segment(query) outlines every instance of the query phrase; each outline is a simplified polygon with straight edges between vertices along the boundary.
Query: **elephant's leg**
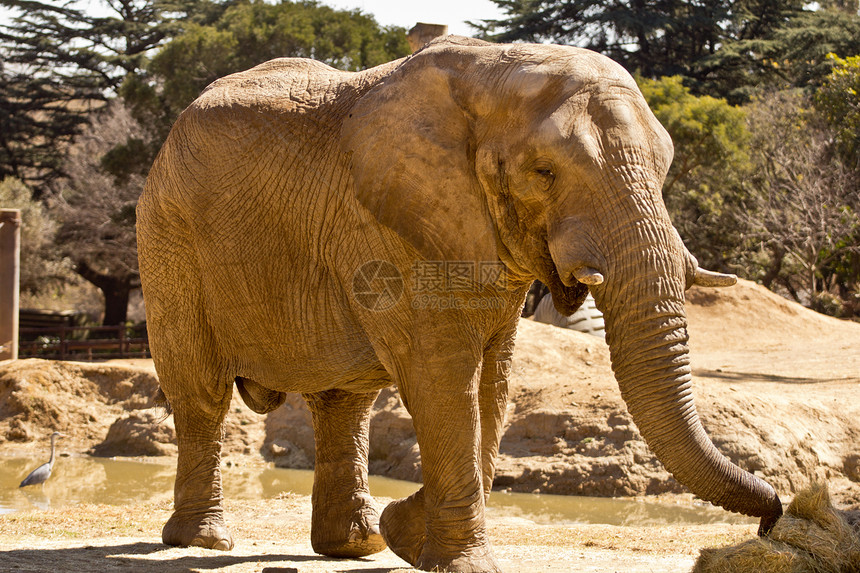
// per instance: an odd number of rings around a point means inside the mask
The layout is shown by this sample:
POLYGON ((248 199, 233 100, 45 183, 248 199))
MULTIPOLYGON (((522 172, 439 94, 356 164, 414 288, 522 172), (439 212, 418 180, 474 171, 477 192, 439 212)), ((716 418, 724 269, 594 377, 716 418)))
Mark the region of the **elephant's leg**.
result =
POLYGON ((427 530, 424 495, 423 487, 413 494, 406 498, 392 502, 385 508, 380 519, 380 529, 390 549, 397 555, 409 563, 414 565, 418 562, 425 545, 427 530))
POLYGON ((312 413, 315 438, 315 469, 312 502, 313 507, 311 539, 314 552, 335 557, 360 557, 381 551, 387 547, 379 531, 379 516, 369 492, 368 479, 369 423, 370 411, 378 392, 357 394, 339 390, 331 390, 304 396, 312 413))
POLYGON ((200 379, 188 379, 175 374, 162 374, 163 369, 159 371, 161 385, 173 411, 178 444, 178 455, 174 494, 174 512, 162 530, 162 540, 167 545, 196 546, 226 550, 233 548, 233 540, 225 525, 223 517, 220 466, 221 445, 223 438, 223 421, 230 404, 232 384, 225 379, 219 382, 213 371, 201 372, 200 379), (202 387, 208 383, 209 388, 202 387))
MULTIPOLYGON (((190 287, 184 290, 168 286, 161 288, 161 283, 150 283, 149 298, 153 302, 148 310, 151 348, 161 388, 173 411, 178 445, 178 454, 174 493, 174 512, 163 528, 162 539, 167 545, 198 546, 227 550, 233 548, 233 540, 225 525, 223 516, 220 459, 224 428, 223 421, 231 400, 233 380, 223 371, 214 336, 201 312, 200 295, 190 287)), ((183 261, 170 261, 164 268, 179 269, 194 268, 183 261)), ((184 277, 177 284, 194 285, 193 277, 184 277)))
POLYGON ((177 470, 174 491, 174 512, 162 530, 162 540, 166 545, 195 546, 225 550, 233 549, 233 539, 224 522, 222 505, 222 491, 220 469, 221 444, 223 439, 223 421, 230 402, 231 384, 219 384, 221 391, 207 396, 181 396, 173 397, 165 391, 173 411, 178 443, 177 470))
POLYGON ((510 333, 501 337, 501 341, 492 345, 485 352, 479 390, 479 400, 481 427, 481 464, 485 501, 488 502, 495 473, 495 465, 503 430, 506 413, 508 393, 508 380, 510 372, 513 347, 514 326, 510 333))
POLYGON ((381 529, 386 541, 395 553, 415 566, 425 570, 478 571, 498 571, 499 567, 491 551, 484 522, 484 488, 481 464, 482 451, 479 388, 480 373, 479 360, 474 360, 475 367, 459 372, 451 365, 464 364, 453 352, 440 352, 449 360, 435 361, 435 379, 426 370, 401 388, 407 407, 412 415, 421 452, 424 487, 410 498, 393 503, 386 508, 381 519, 381 529), (424 520, 423 536, 419 523, 424 520))

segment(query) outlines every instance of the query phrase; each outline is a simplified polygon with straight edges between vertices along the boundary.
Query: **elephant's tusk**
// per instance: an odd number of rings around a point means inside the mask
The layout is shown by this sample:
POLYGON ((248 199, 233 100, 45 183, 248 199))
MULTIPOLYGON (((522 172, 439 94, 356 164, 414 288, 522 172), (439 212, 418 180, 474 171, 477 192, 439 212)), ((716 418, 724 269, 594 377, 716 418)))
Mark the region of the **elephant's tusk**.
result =
POLYGON ((732 286, 737 283, 737 276, 733 274, 725 274, 707 270, 700 267, 697 267, 693 283, 693 284, 705 287, 723 287, 732 286))
POLYGON ((598 271, 589 267, 578 267, 573 273, 575 279, 579 282, 591 286, 601 285, 604 281, 604 276, 598 271))

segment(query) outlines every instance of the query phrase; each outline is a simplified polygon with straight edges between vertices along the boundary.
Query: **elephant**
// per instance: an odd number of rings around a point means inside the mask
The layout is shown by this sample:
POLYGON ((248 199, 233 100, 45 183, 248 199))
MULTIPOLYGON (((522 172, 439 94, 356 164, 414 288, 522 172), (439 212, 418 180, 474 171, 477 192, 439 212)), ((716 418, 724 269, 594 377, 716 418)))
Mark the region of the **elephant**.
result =
POLYGON ((693 402, 684 293, 690 285, 727 286, 736 278, 700 268, 672 225, 660 193, 674 150, 670 137, 651 112, 633 79, 620 65, 597 53, 568 46, 490 43, 452 35, 432 42, 411 56, 359 72, 340 71, 309 59, 279 58, 213 82, 178 118, 150 170, 137 210, 139 260, 152 354, 162 390, 174 414, 178 448, 173 512, 161 532, 165 544, 230 549, 234 542, 225 524, 219 462, 225 419, 234 385, 248 406, 261 414, 279 407, 288 392, 302 393, 312 413, 316 452, 310 541, 316 553, 356 558, 387 548, 420 570, 498 571, 484 517, 504 422, 514 337, 526 293, 536 278, 548 286, 558 311, 569 316, 590 292, 604 315, 612 366, 628 410, 650 448, 675 477, 701 498, 730 510, 761 518, 760 533, 766 534, 783 510, 775 489, 721 455, 704 432, 693 402), (394 384, 413 421, 422 461, 423 486, 411 496, 391 503, 379 514, 368 488, 368 414, 378 391, 394 384))
POLYGON ((553 325, 557 327, 570 329, 600 337, 604 337, 604 331, 605 327, 602 314, 596 308, 593 298, 588 296, 574 314, 567 316, 559 314, 553 305, 551 293, 547 293, 538 303, 532 317, 534 321, 553 325))

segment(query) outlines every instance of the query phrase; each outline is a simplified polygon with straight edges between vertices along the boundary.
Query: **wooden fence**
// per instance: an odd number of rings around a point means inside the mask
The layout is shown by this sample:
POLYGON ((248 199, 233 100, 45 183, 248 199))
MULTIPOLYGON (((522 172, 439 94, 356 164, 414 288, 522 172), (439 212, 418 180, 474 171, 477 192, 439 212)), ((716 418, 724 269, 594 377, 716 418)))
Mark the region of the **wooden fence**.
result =
POLYGON ((86 361, 119 358, 149 358, 150 356, 145 327, 112 326, 94 327, 60 325, 42 328, 19 328, 19 358, 28 358, 32 357, 55 360, 77 360, 86 361))

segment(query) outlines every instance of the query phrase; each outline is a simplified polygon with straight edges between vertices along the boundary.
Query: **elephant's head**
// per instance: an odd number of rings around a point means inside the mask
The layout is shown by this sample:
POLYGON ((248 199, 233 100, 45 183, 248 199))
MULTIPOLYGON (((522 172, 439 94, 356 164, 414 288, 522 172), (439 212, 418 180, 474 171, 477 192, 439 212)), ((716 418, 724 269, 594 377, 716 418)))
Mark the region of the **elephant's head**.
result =
POLYGON ((651 449, 678 480, 702 498, 733 511, 762 517, 762 531, 769 529, 783 509, 770 485, 735 466, 717 451, 704 432, 693 403, 683 291, 692 284, 732 284, 732 278, 702 271, 682 243, 661 200, 661 188, 673 156, 672 140, 652 114, 631 76, 609 59, 582 49, 541 45, 494 45, 472 40, 451 38, 433 43, 409 59, 354 106, 344 126, 345 151, 352 152, 352 171, 359 200, 383 223, 396 231, 430 260, 503 261, 512 277, 538 278, 549 286, 560 312, 571 313, 590 289, 604 315, 613 368, 629 411, 651 449))

